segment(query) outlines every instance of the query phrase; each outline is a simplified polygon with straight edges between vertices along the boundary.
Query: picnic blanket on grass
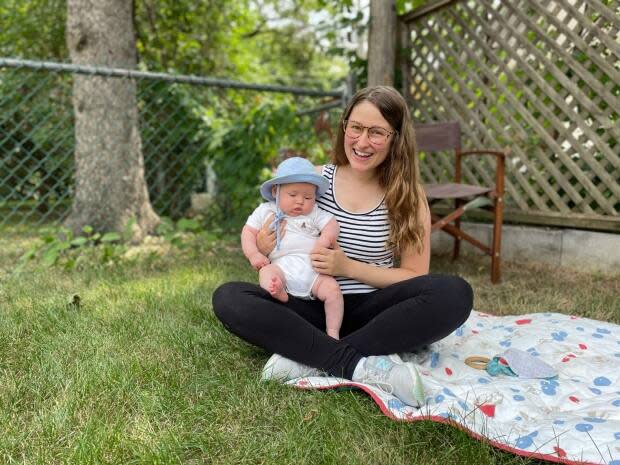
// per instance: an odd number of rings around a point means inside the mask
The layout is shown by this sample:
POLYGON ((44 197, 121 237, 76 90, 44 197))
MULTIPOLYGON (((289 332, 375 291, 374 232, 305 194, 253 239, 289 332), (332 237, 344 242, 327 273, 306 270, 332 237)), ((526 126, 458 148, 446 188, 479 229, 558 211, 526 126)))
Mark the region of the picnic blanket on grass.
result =
POLYGON ((349 386, 361 389, 371 396, 384 414, 395 420, 410 421, 428 420, 451 424, 464 430, 477 439, 486 441, 496 447, 519 455, 566 463, 620 465, 620 325, 556 313, 542 313, 500 317, 474 311, 466 322, 447 338, 417 353, 400 354, 403 360, 415 362, 422 377, 426 393, 426 405, 420 409, 408 406, 389 394, 371 386, 336 377, 309 377, 288 381, 294 386, 306 389, 325 389, 349 386), (491 358, 510 347, 522 350, 544 361, 557 370, 558 376, 551 379, 525 379, 509 376, 491 376, 485 371, 472 368, 463 362, 469 356, 485 356, 491 358))

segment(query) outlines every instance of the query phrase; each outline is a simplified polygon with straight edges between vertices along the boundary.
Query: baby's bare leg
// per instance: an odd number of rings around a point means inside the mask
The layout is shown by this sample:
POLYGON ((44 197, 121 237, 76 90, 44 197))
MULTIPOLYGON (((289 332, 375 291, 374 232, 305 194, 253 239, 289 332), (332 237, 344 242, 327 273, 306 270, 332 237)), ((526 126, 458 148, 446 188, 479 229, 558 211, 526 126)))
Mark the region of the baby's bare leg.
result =
POLYGON ((332 276, 324 275, 319 275, 314 284, 312 290, 313 295, 320 300, 324 302, 326 318, 326 331, 328 335, 339 340, 339 333, 343 318, 344 306, 343 297, 339 286, 336 280, 332 276))
POLYGON ((259 270, 259 283, 261 287, 269 292, 272 297, 282 302, 288 302, 288 295, 285 290, 286 282, 283 272, 277 265, 270 264, 263 267, 259 270))

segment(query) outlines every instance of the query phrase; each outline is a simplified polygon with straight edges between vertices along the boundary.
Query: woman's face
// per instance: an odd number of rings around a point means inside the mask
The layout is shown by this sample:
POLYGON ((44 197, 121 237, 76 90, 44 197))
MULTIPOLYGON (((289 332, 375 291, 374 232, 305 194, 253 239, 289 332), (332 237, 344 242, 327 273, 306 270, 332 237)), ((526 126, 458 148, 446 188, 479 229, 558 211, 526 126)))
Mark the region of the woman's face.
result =
POLYGON ((375 171, 388 156, 395 130, 384 118, 377 107, 368 101, 362 101, 353 108, 347 120, 344 138, 344 150, 351 168, 357 171, 375 171))

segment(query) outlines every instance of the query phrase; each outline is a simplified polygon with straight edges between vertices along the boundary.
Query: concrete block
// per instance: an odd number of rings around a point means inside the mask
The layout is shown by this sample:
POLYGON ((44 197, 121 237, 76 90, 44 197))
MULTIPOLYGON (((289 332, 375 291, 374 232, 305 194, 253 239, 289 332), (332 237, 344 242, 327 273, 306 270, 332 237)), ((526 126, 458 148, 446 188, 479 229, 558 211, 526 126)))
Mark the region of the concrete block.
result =
POLYGON ((606 233, 578 230, 564 230, 563 246, 561 257, 561 266, 609 272, 620 272, 620 234, 606 233))
POLYGON ((446 254, 450 252, 452 247, 453 241, 452 237, 442 231, 438 231, 431 234, 431 252, 434 254, 446 254))
MULTIPOLYGON (((620 234, 598 232, 582 230, 504 225, 502 235, 502 259, 517 262, 536 262, 548 264, 557 267, 561 266, 584 270, 620 273, 620 234)), ((431 249, 433 254, 451 254, 453 241, 452 237, 442 232, 438 232, 431 235, 431 249)), ((492 236, 492 225, 480 223, 463 223, 464 230, 484 243, 488 244, 492 236)), ((474 253, 483 254, 480 250, 462 241, 462 255, 474 253)))
POLYGON ((502 258, 506 260, 520 262, 540 262, 550 264, 554 266, 560 266, 560 260, 563 242, 561 230, 556 230, 548 228, 540 228, 504 225, 502 235, 502 258))
MULTIPOLYGON (((435 254, 446 254, 451 253, 454 241, 453 237, 443 231, 439 231, 431 234, 431 251, 435 254)), ((488 225, 479 223, 467 223, 463 222, 461 226, 465 232, 485 244, 489 244, 492 233, 492 229, 488 225)), ((465 241, 461 241, 461 254, 468 254, 473 253, 483 255, 482 251, 465 241)))

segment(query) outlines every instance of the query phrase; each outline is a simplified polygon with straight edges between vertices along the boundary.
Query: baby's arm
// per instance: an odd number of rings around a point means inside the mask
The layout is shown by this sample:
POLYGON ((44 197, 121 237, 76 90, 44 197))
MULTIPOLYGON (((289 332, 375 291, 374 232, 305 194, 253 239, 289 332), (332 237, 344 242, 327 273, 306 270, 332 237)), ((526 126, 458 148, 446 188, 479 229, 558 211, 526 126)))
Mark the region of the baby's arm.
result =
POLYGON ((258 230, 248 225, 245 225, 242 230, 241 235, 241 245, 244 254, 254 269, 258 270, 263 267, 269 264, 270 260, 258 250, 256 239, 258 230))
POLYGON ((320 237, 317 242, 318 245, 328 248, 335 244, 339 233, 339 226, 337 220, 333 217, 325 226, 321 231, 320 237))

